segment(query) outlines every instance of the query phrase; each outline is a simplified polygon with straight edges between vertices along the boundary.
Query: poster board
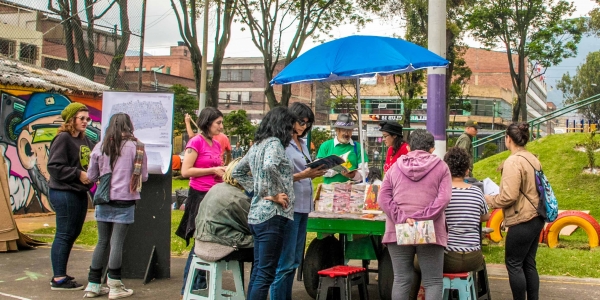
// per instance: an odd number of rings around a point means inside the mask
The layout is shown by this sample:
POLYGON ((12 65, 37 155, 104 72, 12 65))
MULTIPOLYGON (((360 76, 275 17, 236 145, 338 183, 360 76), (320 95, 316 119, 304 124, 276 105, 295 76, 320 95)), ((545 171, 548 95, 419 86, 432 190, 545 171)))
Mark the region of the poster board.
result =
POLYGON ((101 132, 103 137, 111 116, 118 113, 125 113, 129 115, 134 125, 134 134, 141 142, 145 144, 146 153, 148 160, 148 170, 150 174, 166 174, 169 170, 172 157, 173 110, 174 94, 170 93, 115 92, 103 92, 102 113, 102 125, 101 132))

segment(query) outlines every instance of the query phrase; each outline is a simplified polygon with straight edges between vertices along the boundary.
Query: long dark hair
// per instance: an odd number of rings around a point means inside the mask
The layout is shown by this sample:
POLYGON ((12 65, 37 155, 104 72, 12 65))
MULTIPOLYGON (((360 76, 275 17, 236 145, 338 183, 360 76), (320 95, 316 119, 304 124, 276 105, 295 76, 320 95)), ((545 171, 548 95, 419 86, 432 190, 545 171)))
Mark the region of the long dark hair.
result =
POLYGON ((285 149, 288 146, 292 138, 292 134, 293 126, 297 119, 295 115, 291 113, 287 107, 278 106, 268 112, 260 123, 255 135, 255 144, 258 144, 267 138, 274 137, 278 138, 285 149))
POLYGON ((211 126, 216 119, 223 116, 222 112, 217 109, 213 107, 206 107, 201 111, 197 120, 197 124, 200 130, 204 135, 205 137, 210 138, 209 131, 211 126))
POLYGON ((108 127, 106 128, 105 135, 103 139, 102 150, 102 154, 109 156, 111 168, 113 168, 117 160, 121 155, 122 144, 133 137, 133 130, 134 130, 132 122, 128 114, 122 113, 118 113, 111 116, 108 127))
POLYGON ((303 120, 307 117, 309 124, 310 122, 310 126, 307 126, 302 135, 297 136, 300 138, 306 137, 305 136, 311 131, 312 127, 312 123, 314 123, 315 118, 314 114, 310 108, 310 107, 303 103, 298 102, 294 102, 289 108, 290 112, 296 116, 298 121, 303 120))
POLYGON ((399 151, 401 147, 405 142, 402 135, 394 135, 394 138, 392 146, 392 155, 394 155, 399 151))

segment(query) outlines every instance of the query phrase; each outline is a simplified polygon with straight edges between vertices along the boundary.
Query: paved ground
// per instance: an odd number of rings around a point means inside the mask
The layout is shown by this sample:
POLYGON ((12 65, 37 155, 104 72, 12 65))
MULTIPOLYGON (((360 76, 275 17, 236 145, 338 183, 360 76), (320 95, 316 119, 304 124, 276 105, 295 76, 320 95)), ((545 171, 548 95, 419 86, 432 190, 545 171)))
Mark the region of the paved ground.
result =
MULTIPOLYGON (((49 247, 42 247, 36 250, 0 254, 0 299, 44 299, 57 300, 80 299, 83 295, 83 291, 51 291, 49 287, 49 280, 51 276, 51 269, 49 256, 50 252, 49 247)), ((600 279, 579 279, 560 277, 543 276, 541 280, 541 294, 540 299, 575 299, 579 300, 592 299, 600 299, 600 279)), ((144 286, 140 279, 124 279, 124 283, 136 292, 130 299, 179 299, 179 292, 181 287, 182 275, 185 259, 181 257, 171 257, 171 279, 156 280, 144 286)), ((504 267, 500 265, 489 265, 489 272, 490 286, 493 300, 512 299, 504 267)), ((71 255, 68 272, 82 283, 87 283, 87 269, 91 260, 91 249, 75 248, 71 255)), ((293 299, 306 300, 312 299, 304 292, 303 282, 294 281, 293 299)), ((369 289, 370 299, 379 299, 376 282, 372 274, 369 289)), ((247 283, 249 264, 246 268, 245 278, 247 283)), ((355 290, 354 299, 358 299, 358 295, 355 290)), ((229 281, 225 278, 227 287, 229 281)))
MULTIPOLYGON (((50 291, 49 282, 52 274, 49 256, 51 251, 46 245, 35 250, 6 253, 0 253, 0 299, 42 299, 57 300, 80 299, 83 295, 83 291, 50 291)), ((553 276, 541 276, 541 299, 575 299, 579 300, 594 299, 600 299, 600 279, 583 279, 553 276)), ((126 286, 135 290, 135 294, 129 299, 178 299, 182 282, 182 274, 186 257, 171 257, 171 278, 156 280, 146 285, 142 284, 142 279, 123 279, 126 286)), ((503 265, 488 265, 488 272, 491 292, 494 300, 512 299, 505 269, 503 265)), ((87 274, 89 265, 91 261, 92 250, 75 246, 70 258, 68 273, 73 276, 81 283, 87 283, 87 274)), ((20 228, 24 231, 30 231, 44 224, 53 225, 53 216, 46 217, 17 219, 20 228)), ((302 282, 294 281, 293 299, 304 300, 312 299, 306 293, 302 282)), ((372 274, 370 278, 369 293, 370 299, 378 300, 377 282, 372 274)), ((248 282, 250 265, 246 265, 245 282, 248 282)), ((225 287, 229 285, 229 278, 225 277, 225 287)), ((358 293, 354 291, 353 299, 358 299, 358 293)), ((88 213, 88 218, 93 219, 93 214, 88 213)))

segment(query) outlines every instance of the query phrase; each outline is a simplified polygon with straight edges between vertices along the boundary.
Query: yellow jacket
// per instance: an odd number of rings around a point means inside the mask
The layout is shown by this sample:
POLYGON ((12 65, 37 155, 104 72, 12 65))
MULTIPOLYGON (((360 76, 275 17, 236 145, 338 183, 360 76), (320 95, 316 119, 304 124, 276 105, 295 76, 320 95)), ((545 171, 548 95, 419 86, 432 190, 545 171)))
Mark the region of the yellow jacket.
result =
POLYGON ((538 158, 526 150, 522 150, 509 156, 504 162, 503 167, 499 194, 494 196, 487 196, 486 200, 490 208, 503 208, 505 226, 508 227, 529 221, 538 215, 536 210, 539 203, 539 197, 536 186, 534 170, 528 161, 538 170, 542 168, 538 158))

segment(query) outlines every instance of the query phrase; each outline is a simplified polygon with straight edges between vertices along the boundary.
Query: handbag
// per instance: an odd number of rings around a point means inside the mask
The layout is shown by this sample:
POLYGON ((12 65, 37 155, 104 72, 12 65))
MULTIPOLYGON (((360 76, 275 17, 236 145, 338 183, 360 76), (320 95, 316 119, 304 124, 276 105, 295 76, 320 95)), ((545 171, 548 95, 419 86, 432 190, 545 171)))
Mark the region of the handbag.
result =
POLYGON ((96 191, 93 198, 93 206, 106 204, 110 202, 110 192, 111 186, 112 172, 110 172, 100 176, 96 191))

